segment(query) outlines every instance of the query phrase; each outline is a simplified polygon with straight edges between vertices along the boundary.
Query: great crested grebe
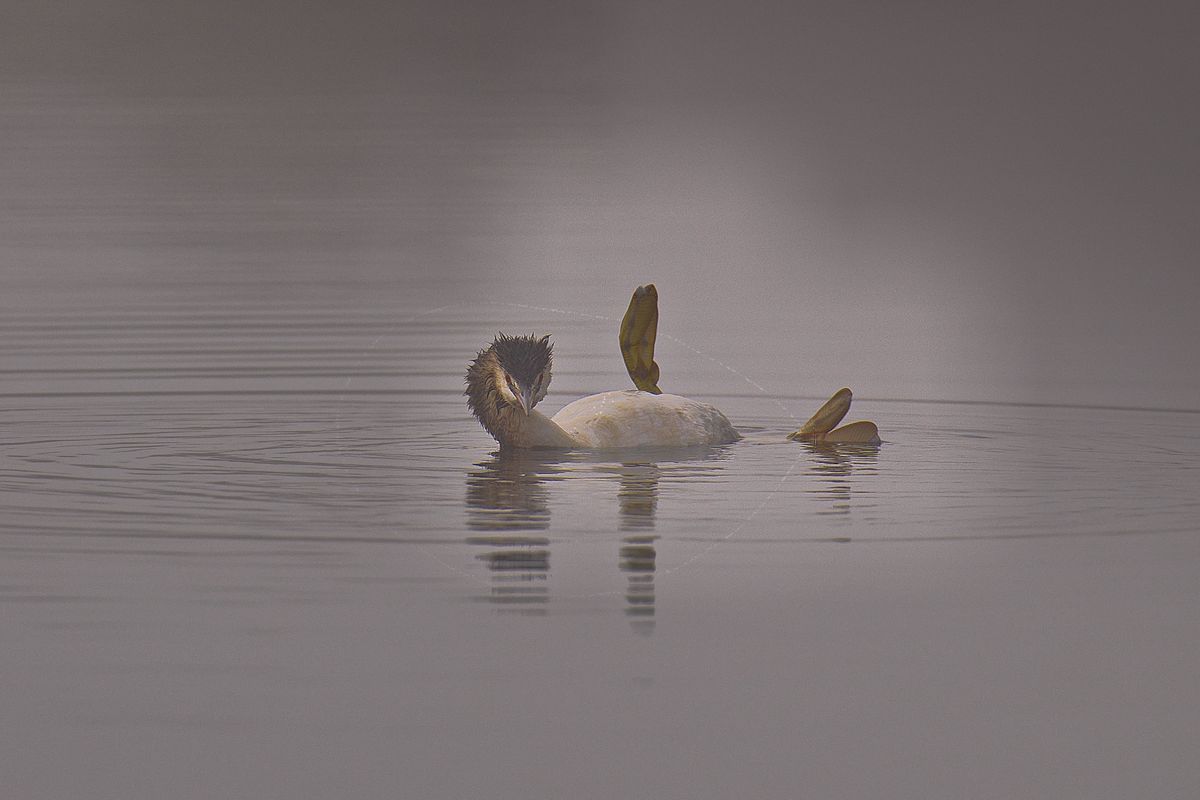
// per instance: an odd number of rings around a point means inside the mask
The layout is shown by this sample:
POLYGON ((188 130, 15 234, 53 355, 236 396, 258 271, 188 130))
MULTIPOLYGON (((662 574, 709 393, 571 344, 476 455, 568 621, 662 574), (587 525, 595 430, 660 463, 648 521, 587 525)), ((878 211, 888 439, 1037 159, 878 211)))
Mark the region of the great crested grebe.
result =
MULTIPOLYGON (((470 363, 466 376, 468 406, 483 426, 504 448, 606 449, 640 447, 675 447, 728 444, 742 438, 722 412, 709 404, 662 392, 658 387, 659 369, 653 358, 657 324, 657 292, 653 283, 636 289, 620 327, 620 344, 626 367, 637 388, 596 394, 573 401, 549 418, 534 409, 546 395, 551 378, 552 346, 548 336, 507 336, 502 333, 470 363)), ((850 389, 840 389, 803 427, 789 435, 789 439, 836 443, 879 444, 878 430, 872 422, 856 422, 834 429, 848 411, 852 398, 850 389)))

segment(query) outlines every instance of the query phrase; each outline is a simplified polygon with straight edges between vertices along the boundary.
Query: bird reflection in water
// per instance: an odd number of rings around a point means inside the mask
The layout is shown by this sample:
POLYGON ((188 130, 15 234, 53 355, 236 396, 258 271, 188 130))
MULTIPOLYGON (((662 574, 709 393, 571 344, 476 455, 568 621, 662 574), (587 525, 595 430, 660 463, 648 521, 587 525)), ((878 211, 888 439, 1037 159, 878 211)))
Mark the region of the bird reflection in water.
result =
POLYGON ((829 508, 822 513, 834 515, 849 515, 851 510, 852 491, 862 494, 861 481, 852 481, 852 475, 873 475, 877 473, 878 445, 841 443, 835 444, 813 441, 800 443, 813 454, 808 471, 816 480, 815 487, 807 490, 819 499, 829 501, 829 508))
POLYGON ((557 460, 540 457, 533 452, 506 451, 494 454, 489 460, 474 465, 478 468, 467 475, 467 492, 468 526, 473 530, 502 532, 507 531, 543 530, 549 527, 550 517, 546 481, 562 475, 565 470, 557 466, 557 460))
POLYGON ((657 553, 654 543, 659 537, 644 532, 654 528, 659 482, 662 472, 656 463, 622 462, 618 471, 620 486, 618 493, 620 515, 619 526, 621 531, 625 532, 619 552, 619 568, 627 577, 625 612, 634 631, 647 635, 653 632, 655 626, 656 600, 654 583, 657 553))
POLYGON ((640 462, 623 462, 616 471, 620 482, 618 493, 620 520, 619 526, 622 531, 653 529, 658 497, 658 486, 662 471, 656 463, 640 462))
MULTIPOLYGON (((486 563, 491 573, 492 581, 491 593, 488 599, 503 610, 529 615, 544 615, 548 596, 547 580, 549 567, 549 551, 514 538, 499 548, 482 553, 477 557, 486 563)), ((491 545, 502 544, 493 541, 491 545)))
MULTIPOLYGON (((500 451, 467 475, 467 526, 479 534, 468 537, 467 543, 484 549, 476 557, 487 565, 491 576, 491 593, 485 598, 504 610, 527 614, 545 614, 549 598, 548 581, 550 557, 549 538, 535 533, 549 528, 548 483, 565 478, 568 471, 588 459, 577 454, 500 451)), ((618 552, 618 567, 627 578, 625 611, 635 631, 646 634, 654 631, 655 604, 656 536, 649 532, 654 528, 661 468, 652 461, 627 462, 597 465, 597 471, 614 475, 618 480, 618 528, 623 534, 618 552)))
MULTIPOLYGON (((466 478, 467 525, 477 534, 465 538, 468 544, 483 549, 475 557, 487 565, 491 578, 491 592, 484 598, 503 610, 525 614, 545 614, 549 602, 550 538, 538 533, 550 528, 549 484, 585 474, 611 475, 617 479, 618 527, 621 535, 616 564, 626 580, 624 611, 635 631, 648 634, 654 631, 656 614, 657 536, 654 531, 661 479, 667 473, 690 478, 720 470, 725 457, 719 448, 704 448, 681 459, 678 450, 663 456, 668 466, 647 454, 619 463, 597 461, 595 454, 506 449, 477 464, 466 478)), ((803 441, 798 444, 809 452, 807 473, 816 481, 805 490, 826 507, 821 513, 848 516, 853 508, 864 508, 863 496, 871 494, 860 479, 877 474, 878 445, 803 441)))
POLYGON ((646 635, 654 631, 655 624, 656 600, 654 583, 657 553, 653 543, 658 537, 651 535, 632 535, 623 538, 619 553, 619 568, 627 575, 626 602, 625 612, 634 631, 646 635))
POLYGON ((488 600, 504 611, 529 615, 545 614, 548 598, 549 538, 528 533, 549 528, 549 508, 545 483, 556 471, 554 465, 528 453, 505 453, 480 464, 467 476, 467 497, 468 527, 481 533, 467 538, 468 544, 487 548, 476 557, 487 565, 491 576, 491 591, 488 600))

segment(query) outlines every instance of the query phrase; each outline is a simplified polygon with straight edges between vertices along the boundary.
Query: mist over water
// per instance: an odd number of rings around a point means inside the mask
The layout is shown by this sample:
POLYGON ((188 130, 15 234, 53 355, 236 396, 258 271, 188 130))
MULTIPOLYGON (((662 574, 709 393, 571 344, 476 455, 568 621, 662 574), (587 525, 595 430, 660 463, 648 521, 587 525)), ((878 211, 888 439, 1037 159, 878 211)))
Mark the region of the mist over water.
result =
POLYGON ((875 396, 1198 408, 1196 273, 1198 188, 1192 14, 1183 8, 1030 7, 992 10, 849 3, 802 9, 785 4, 751 4, 735 12, 715 4, 480 4, 451 14, 436 4, 399 3, 388 9, 168 3, 151 15, 137 4, 78 4, 69 15, 34 5, 9 12, 1 84, 6 150, 3 229, 8 282, 47 271, 87 292, 118 279, 149 287, 183 278, 198 291, 248 280, 269 293, 305 291, 317 304, 346 282, 381 280, 396 288, 437 286, 432 304, 489 298, 616 314, 629 287, 652 280, 663 286, 670 331, 710 351, 773 351, 782 387, 849 382, 875 396), (731 323, 715 329, 705 322, 717 307, 731 323))
POLYGON ((15 797, 413 796, 1193 797, 1199 789, 1196 688, 1200 417, 1197 113, 1194 14, 1182 6, 1024 6, 555 3, 343 5, 105 2, 8 8, 0 25, 0 671, 0 772, 15 797), (733 446, 685 452, 502 454, 465 409, 464 365, 497 331, 553 333, 556 357, 548 413, 584 394, 628 386, 615 338, 631 289, 653 280, 662 296, 657 355, 664 389, 717 404, 747 437, 733 446), (882 448, 818 448, 783 439, 841 385, 856 390, 851 417, 880 423, 882 448))

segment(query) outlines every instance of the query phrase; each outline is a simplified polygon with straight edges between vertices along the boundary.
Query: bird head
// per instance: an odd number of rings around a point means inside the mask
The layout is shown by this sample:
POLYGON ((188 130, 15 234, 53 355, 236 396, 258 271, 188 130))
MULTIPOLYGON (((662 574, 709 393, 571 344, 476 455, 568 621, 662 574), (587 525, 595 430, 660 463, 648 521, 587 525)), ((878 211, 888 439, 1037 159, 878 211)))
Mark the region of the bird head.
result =
POLYGON ((489 347, 480 352, 468 369, 466 380, 469 406, 482 420, 488 415, 499 414, 516 409, 527 415, 546 395, 551 378, 552 350, 548 335, 540 338, 533 336, 508 336, 500 332, 489 347))

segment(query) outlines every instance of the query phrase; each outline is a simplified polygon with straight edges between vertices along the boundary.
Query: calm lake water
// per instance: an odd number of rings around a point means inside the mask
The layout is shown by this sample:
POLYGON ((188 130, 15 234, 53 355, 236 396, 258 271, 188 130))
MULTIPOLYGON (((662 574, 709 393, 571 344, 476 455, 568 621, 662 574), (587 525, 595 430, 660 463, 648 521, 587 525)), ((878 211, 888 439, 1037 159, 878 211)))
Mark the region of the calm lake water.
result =
MULTIPOLYGON (((276 121, 244 110, 227 139, 230 160, 147 164, 144 151, 121 144, 130 129, 181 134, 213 121, 204 107, 85 107, 51 100, 10 108, 5 119, 26 154, 7 189, 0 328, 0 719, 4 795, 15 798, 408 797, 934 797, 1179 798, 1200 796, 1200 681, 1200 413, 1021 403, 1021 385, 996 389, 1010 403, 955 402, 953 386, 923 393, 862 340, 769 338, 734 301, 638 267, 640 280, 658 280, 664 308, 659 355, 665 388, 716 403, 748 437, 735 445, 699 451, 503 456, 465 409, 461 379, 467 360, 499 330, 555 333, 556 365, 548 412, 583 394, 627 386, 616 344, 616 324, 635 281, 578 270, 560 280, 540 261, 497 282, 481 269, 442 274, 404 264, 478 263, 490 241, 523 242, 527 229, 501 226, 474 205, 449 218, 457 197, 491 185, 478 172, 428 216, 442 226, 390 264, 387 240, 351 226, 354 210, 398 220, 397 241, 418 236, 414 201, 381 207, 381 186, 324 181, 321 171, 368 180, 370 157, 355 168, 320 159, 316 142, 332 123, 306 119, 282 153, 267 146, 276 121), (875 419, 885 442, 880 448, 820 448, 783 439, 843 382, 860 392, 849 417, 875 419), (311 187, 257 185, 261 158, 315 162, 311 187), (741 325, 753 331, 726 341, 711 334, 741 325), (447 254, 448 229, 466 245, 447 254)), ((920 348, 924 340, 898 322, 892 348, 920 348)), ((562 198, 551 191, 532 212, 548 213, 562 198)), ((594 230, 563 246, 578 257, 594 230)))

